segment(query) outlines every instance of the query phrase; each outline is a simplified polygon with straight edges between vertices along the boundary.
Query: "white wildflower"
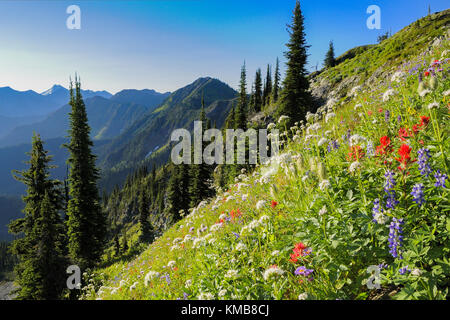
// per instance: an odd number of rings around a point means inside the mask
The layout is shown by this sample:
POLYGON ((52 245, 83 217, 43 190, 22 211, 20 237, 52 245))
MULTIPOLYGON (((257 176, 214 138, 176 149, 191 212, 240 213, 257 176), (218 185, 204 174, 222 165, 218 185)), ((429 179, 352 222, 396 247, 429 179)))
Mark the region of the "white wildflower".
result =
POLYGON ((359 161, 354 161, 356 162, 352 162, 349 168, 349 170, 352 174, 354 172, 359 168, 360 168, 361 165, 359 161))
POLYGON ((328 113, 325 118, 325 122, 328 123, 330 119, 334 118, 335 116, 336 118, 336 114, 334 113, 328 113))
POLYGON ((199 300, 212 300, 214 299, 214 295, 210 293, 200 293, 200 295, 198 297, 199 300))
POLYGON ((130 292, 131 291, 135 290, 138 284, 138 282, 136 282, 131 286, 130 286, 129 290, 130 288, 130 292))
POLYGON ((269 268, 264 272, 263 277, 265 281, 268 281, 273 279, 284 274, 284 271, 277 266, 274 265, 269 268))
POLYGON ((411 271, 411 275, 418 276, 419 276, 423 273, 420 269, 416 268, 411 271))
POLYGON ((236 246, 236 250, 239 251, 243 251, 247 249, 245 248, 247 248, 245 244, 241 242, 239 242, 236 246))
POLYGON ((385 102, 389 101, 391 97, 397 94, 397 92, 393 89, 388 89, 383 95, 383 102, 385 102))
POLYGON ((303 293, 298 296, 298 300, 306 300, 308 296, 308 294, 307 293, 303 293))
POLYGON ((423 97, 428 94, 432 92, 428 89, 424 89, 424 90, 419 91, 419 96, 422 97, 423 97))
POLYGON ((280 252, 279 250, 275 250, 270 254, 273 256, 277 256, 281 253, 280 252))
POLYGON ((223 289, 219 291, 218 296, 221 297, 225 296, 227 292, 227 290, 225 289, 223 289))
POLYGON ((318 143, 318 145, 319 147, 327 143, 328 141, 328 139, 326 138, 321 138, 318 143))
POLYGON ((228 270, 226 274, 225 273, 225 278, 231 279, 235 279, 238 278, 239 274, 237 270, 228 270))
POLYGON ((438 103, 435 101, 431 103, 426 107, 430 110, 435 109, 439 107, 439 103, 438 103))
POLYGON ((174 267, 176 263, 176 262, 172 260, 173 261, 169 261, 167 266, 170 268, 174 267))
POLYGON ((332 185, 330 184, 329 180, 322 180, 319 184, 320 191, 321 190, 323 191, 332 185))
POLYGON ((321 210, 320 210, 318 214, 321 216, 327 213, 327 207, 324 205, 321 210))
POLYGON ((192 284, 192 280, 188 279, 187 281, 186 279, 185 286, 187 288, 189 288, 192 284))
POLYGON ((261 210, 265 205, 266 201, 265 200, 261 200, 257 202, 256 207, 257 210, 261 210))

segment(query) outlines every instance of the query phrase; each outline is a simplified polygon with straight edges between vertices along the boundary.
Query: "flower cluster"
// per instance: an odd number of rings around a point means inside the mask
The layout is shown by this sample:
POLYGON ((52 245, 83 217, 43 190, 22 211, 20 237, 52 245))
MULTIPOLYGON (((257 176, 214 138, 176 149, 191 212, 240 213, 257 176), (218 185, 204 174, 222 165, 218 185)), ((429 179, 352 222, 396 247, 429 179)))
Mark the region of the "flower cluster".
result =
POLYGON ((428 177, 431 172, 431 168, 428 162, 429 159, 431 158, 429 150, 425 148, 422 148, 418 150, 418 158, 419 170, 421 174, 427 177, 428 177))
POLYGON ((413 201, 420 207, 424 202, 425 204, 424 193, 424 185, 420 183, 416 184, 415 184, 412 190, 411 194, 413 197, 413 201))
POLYGON ((311 248, 307 248, 301 241, 294 246, 293 252, 290 256, 290 261, 294 263, 295 263, 298 261, 299 257, 302 257, 310 255, 312 251, 311 248))
POLYGON ((400 253, 399 254, 399 250, 402 244, 403 238, 402 234, 403 232, 402 225, 404 224, 404 220, 403 219, 399 219, 393 218, 389 228, 389 235, 388 239, 389 243, 390 253, 394 258, 398 258, 402 259, 402 257, 400 253))
POLYGON ((435 187, 439 187, 446 188, 445 184, 447 177, 447 175, 440 172, 442 171, 438 170, 434 176, 436 180, 435 187))
POLYGON ((394 178, 394 174, 392 171, 388 170, 385 174, 386 181, 385 182, 384 186, 384 190, 386 194, 386 208, 390 209, 394 209, 394 207, 400 202, 396 200, 395 195, 395 191, 392 189, 394 188, 396 183, 394 178))

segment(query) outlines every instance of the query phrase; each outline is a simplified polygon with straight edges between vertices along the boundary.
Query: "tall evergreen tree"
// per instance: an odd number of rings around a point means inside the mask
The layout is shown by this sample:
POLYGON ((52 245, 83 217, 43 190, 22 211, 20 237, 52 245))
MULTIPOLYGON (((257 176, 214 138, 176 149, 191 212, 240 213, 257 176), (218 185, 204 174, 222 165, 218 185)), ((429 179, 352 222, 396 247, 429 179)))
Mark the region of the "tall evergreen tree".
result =
POLYGON ((238 107, 237 105, 236 115, 235 128, 239 128, 245 130, 246 130, 247 120, 248 104, 247 95, 246 68, 245 61, 244 64, 241 69, 240 87, 239 96, 238 107))
POLYGON ((272 91, 273 89, 272 96, 273 102, 277 102, 279 97, 280 83, 280 79, 279 60, 277 56, 276 65, 274 76, 274 81, 272 91))
POLYGON ((254 96, 255 94, 254 101, 254 108, 255 112, 260 112, 262 109, 263 101, 262 82, 261 69, 257 69, 255 77, 255 91, 254 96))
POLYGON ((91 151, 93 143, 89 135, 90 131, 86 110, 81 94, 81 86, 79 80, 75 79, 75 93, 71 82, 70 87, 70 103, 71 107, 70 120, 70 143, 66 146, 70 152, 70 156, 68 160, 70 167, 69 179, 70 189, 69 193, 71 197, 69 201, 67 213, 68 217, 67 225, 68 223, 69 253, 71 258, 81 269, 93 267, 100 259, 104 248, 106 232, 106 217, 101 209, 97 182, 99 176, 99 172, 95 165, 96 156, 91 151))
POLYGON ((264 105, 268 105, 270 102, 270 97, 272 90, 272 79, 271 66, 269 65, 267 65, 267 71, 264 85, 263 96, 263 103, 264 105))
POLYGON ((307 112, 310 108, 312 102, 312 98, 309 92, 309 83, 307 77, 306 65, 307 61, 307 48, 304 30, 304 19, 301 10, 299 1, 297 0, 296 5, 294 10, 293 23, 289 26, 290 40, 287 46, 288 50, 285 54, 287 61, 287 67, 286 76, 283 83, 284 87, 282 92, 281 105, 277 113, 278 116, 285 115, 290 117, 289 125, 298 120, 304 120, 307 112))
MULTIPOLYGON (((207 197, 211 195, 211 191, 209 187, 210 180, 211 176, 211 169, 203 160, 201 164, 192 164, 191 167, 190 180, 192 181, 191 186, 189 191, 190 199, 191 203, 189 204, 193 207, 197 205, 200 201, 207 197)), ((208 126, 207 122, 208 123, 205 112, 204 107, 205 105, 203 97, 202 99, 202 107, 199 119, 202 123, 203 132, 201 134, 202 138, 204 133, 208 126)), ((202 150, 204 150, 206 144, 202 141, 202 150)), ((178 204, 179 211, 181 208, 180 204, 178 204)))
POLYGON ((151 224, 149 220, 150 205, 147 194, 145 190, 141 190, 139 197, 139 211, 140 233, 140 241, 142 242, 151 243, 153 240, 153 229, 151 224))
POLYGON ((14 240, 12 244, 12 253, 18 256, 20 262, 15 266, 16 280, 21 288, 18 294, 18 299, 59 299, 65 282, 60 280, 65 278, 63 253, 64 249, 64 229, 58 213, 64 206, 61 183, 55 180, 50 179, 49 171, 51 158, 43 146, 43 142, 39 136, 33 135, 32 148, 30 154, 29 169, 25 171, 14 171, 16 179, 24 183, 27 187, 26 195, 22 198, 25 203, 25 217, 13 221, 9 226, 9 231, 14 234, 23 234, 21 238, 14 240))
POLYGON ((336 63, 335 59, 334 46, 333 42, 331 40, 329 44, 329 49, 326 55, 326 57, 324 63, 325 67, 328 68, 334 67, 336 63))

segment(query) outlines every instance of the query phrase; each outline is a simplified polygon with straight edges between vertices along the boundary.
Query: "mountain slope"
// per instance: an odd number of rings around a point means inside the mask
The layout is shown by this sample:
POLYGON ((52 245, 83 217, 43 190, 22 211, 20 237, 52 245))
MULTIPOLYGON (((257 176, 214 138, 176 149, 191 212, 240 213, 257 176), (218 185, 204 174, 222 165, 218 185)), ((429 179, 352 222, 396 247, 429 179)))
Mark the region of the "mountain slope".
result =
MULTIPOLYGON (((148 110, 146 106, 129 103, 123 104, 98 96, 91 98, 85 99, 85 102, 91 128, 91 133, 94 139, 109 139, 118 135, 128 126, 145 114, 148 110)), ((69 121, 70 105, 65 105, 56 111, 48 116, 45 120, 16 128, 0 140, 0 147, 10 146, 28 142, 32 135, 33 131, 39 133, 43 139, 62 137, 66 136, 69 125, 69 121)))
POLYGON ((116 138, 102 150, 100 156, 104 168, 134 164, 144 160, 150 153, 155 151, 168 143, 172 131, 179 128, 193 129, 193 121, 199 118, 201 107, 201 99, 203 94, 205 101, 205 110, 207 115, 212 121, 216 121, 218 127, 221 127, 227 114, 231 107, 231 100, 236 97, 236 92, 226 84, 218 80, 207 77, 198 79, 193 83, 174 92, 156 109, 137 121, 122 134, 116 138))
MULTIPOLYGON (((394 299, 448 299, 450 268, 450 219, 449 169, 450 133, 450 35, 448 29, 441 29, 416 52, 398 51, 405 59, 384 66, 385 59, 375 59, 365 82, 358 72, 342 75, 341 81, 352 85, 342 86, 341 99, 330 91, 328 103, 308 118, 310 123, 290 129, 296 133, 285 149, 266 166, 261 166, 251 174, 239 175, 239 182, 224 193, 202 203, 152 244, 140 255, 96 270, 84 280, 91 284, 83 288, 83 299, 394 299), (354 89, 354 75, 361 79, 361 87, 354 89), (425 79, 419 86, 419 73, 425 79), (369 268, 379 271, 372 275, 369 268), (381 290, 373 290, 379 284, 381 290)), ((411 25, 420 36, 421 27, 430 21, 449 26, 448 10, 439 16, 434 15, 420 20, 418 26, 411 25)), ((346 63, 358 65, 362 58, 357 54, 346 63)), ((322 80, 331 82, 332 69, 322 74, 322 80)), ((374 48, 396 43, 394 38, 374 48)), ((412 44, 420 39, 410 38, 412 44)), ((404 30, 395 36, 405 35, 404 30)))
POLYGON ((154 90, 145 89, 143 90, 127 89, 119 92, 112 96, 111 100, 116 102, 125 104, 126 103, 133 103, 142 105, 147 106, 151 110, 159 106, 170 94, 170 92, 163 93, 159 93, 154 90))
MULTIPOLYGON (((41 94, 31 90, 25 91, 18 91, 8 87, 4 87, 0 88, 0 116, 11 117, 40 116, 49 114, 69 101, 69 91, 61 86, 56 85, 41 94)), ((84 98, 99 96, 108 98, 112 95, 105 91, 98 92, 89 90, 83 90, 82 93, 84 98)))

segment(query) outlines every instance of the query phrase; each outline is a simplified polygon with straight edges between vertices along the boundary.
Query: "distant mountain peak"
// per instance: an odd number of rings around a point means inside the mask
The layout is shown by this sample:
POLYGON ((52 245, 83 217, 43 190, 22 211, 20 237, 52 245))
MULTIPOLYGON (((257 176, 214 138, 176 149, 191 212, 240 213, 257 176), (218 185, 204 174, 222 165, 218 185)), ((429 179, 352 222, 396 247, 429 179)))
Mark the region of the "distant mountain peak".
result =
POLYGON ((41 93, 41 95, 50 95, 56 92, 57 91, 64 90, 62 91, 67 91, 67 89, 60 85, 56 84, 54 85, 49 89, 41 93))

